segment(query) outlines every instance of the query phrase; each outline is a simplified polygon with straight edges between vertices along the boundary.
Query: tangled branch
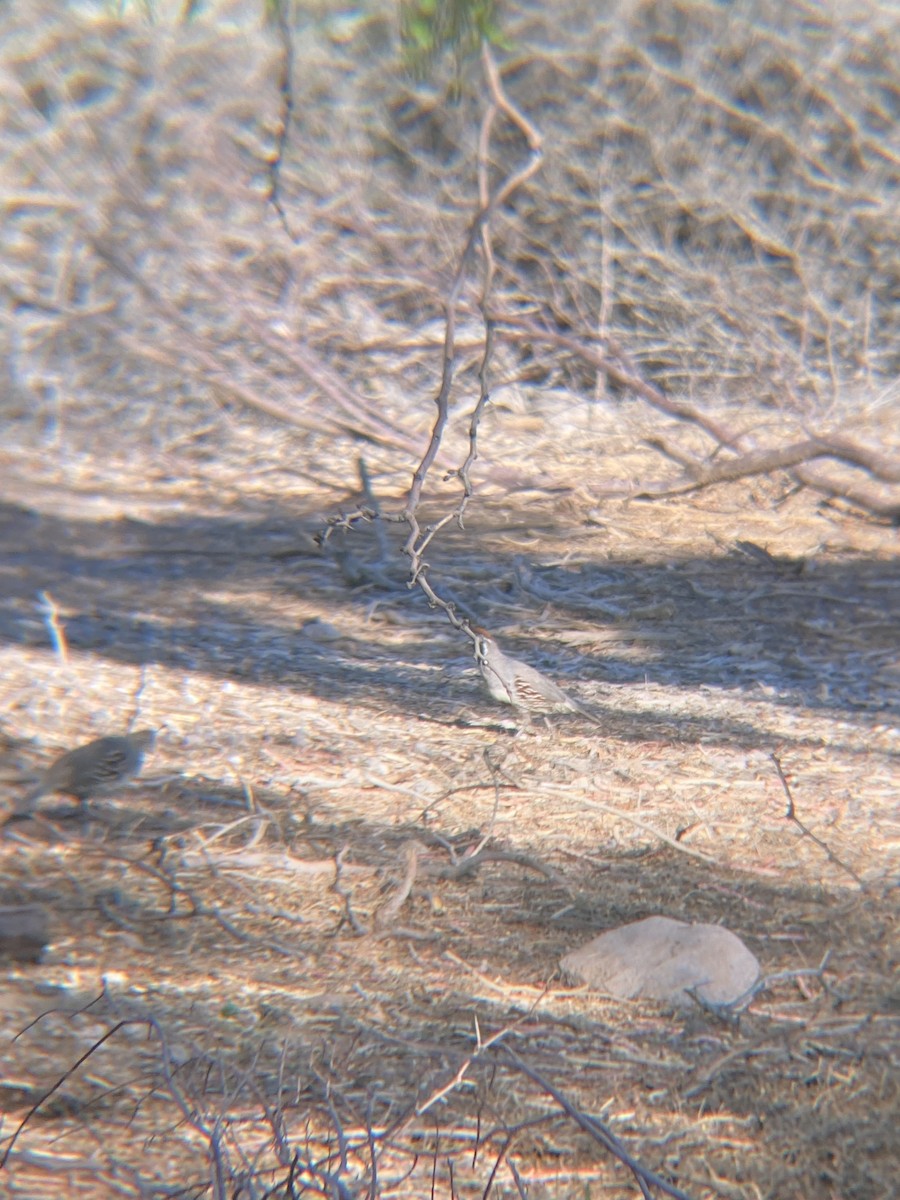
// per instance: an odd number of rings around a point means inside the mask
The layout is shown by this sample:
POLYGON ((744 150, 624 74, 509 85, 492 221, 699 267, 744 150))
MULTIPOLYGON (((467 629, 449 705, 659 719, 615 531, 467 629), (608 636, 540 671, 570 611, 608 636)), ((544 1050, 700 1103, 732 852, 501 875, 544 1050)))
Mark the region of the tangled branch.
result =
MULTIPOLYGON (((419 586, 431 606, 442 609, 454 628, 468 633, 468 623, 457 615, 455 604, 435 591, 428 577, 429 566, 424 556, 429 544, 443 528, 455 521, 462 529, 465 512, 474 490, 469 473, 477 457, 478 426, 490 395, 489 377, 492 357, 494 324, 488 310, 494 274, 494 262, 489 225, 493 214, 540 169, 542 158, 542 140, 539 132, 507 96, 491 49, 485 41, 480 58, 491 100, 481 124, 478 153, 479 207, 472 220, 444 306, 444 334, 440 385, 434 400, 436 412, 427 446, 413 473, 403 509, 383 516, 386 520, 405 523, 409 532, 402 550, 410 562, 409 587, 419 586), (463 493, 455 506, 435 523, 424 527, 418 521, 425 484, 440 449, 449 419, 449 403, 455 373, 456 333, 460 298, 479 244, 482 249, 482 274, 479 304, 485 332, 479 375, 480 393, 468 419, 468 453, 463 463, 444 478, 458 477, 463 493), (502 114, 526 139, 529 154, 524 164, 490 190, 488 175, 491 135, 497 117, 502 114)), ((350 529, 361 520, 377 520, 378 514, 369 506, 351 514, 334 519, 319 540, 321 544, 336 528, 350 529)))

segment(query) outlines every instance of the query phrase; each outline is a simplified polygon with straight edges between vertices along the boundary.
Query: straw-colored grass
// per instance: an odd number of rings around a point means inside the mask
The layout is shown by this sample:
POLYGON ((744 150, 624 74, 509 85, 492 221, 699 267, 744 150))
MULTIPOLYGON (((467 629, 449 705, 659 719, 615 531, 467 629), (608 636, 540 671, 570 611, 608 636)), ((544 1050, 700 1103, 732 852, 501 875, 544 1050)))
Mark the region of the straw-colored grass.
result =
MULTIPOLYGON (((483 694, 468 645, 405 579, 401 525, 336 534, 325 553, 313 541, 330 516, 358 505, 360 455, 386 512, 400 503, 431 423, 440 352, 440 303, 474 204, 472 157, 480 108, 473 82, 457 109, 435 106, 392 76, 388 17, 310 19, 296 43, 295 126, 280 170, 292 242, 264 193, 279 109, 275 34, 93 24, 74 40, 67 15, 12 7, 3 87, 32 99, 0 133, 8 158, 5 287, 18 301, 4 331, 14 371, 2 404, 9 434, 0 451, 2 798, 11 802, 60 749, 138 724, 162 727, 141 778, 79 819, 62 797, 0 831, 1 905, 37 900, 51 913, 52 942, 41 964, 11 964, 4 982, 0 1153, 35 1103, 0 1176, 10 1195, 147 1196, 220 1194, 434 1196, 628 1197, 635 1181, 509 1053, 613 1132, 639 1161, 693 1197, 887 1199, 897 1177, 897 669, 896 530, 775 475, 657 502, 608 498, 613 485, 660 477, 655 435, 708 454, 706 436, 603 389, 574 356, 499 338, 498 390, 482 424, 465 529, 447 527, 427 550, 432 585, 603 716, 601 732, 576 717, 522 730, 483 694), (738 1015, 615 1003, 560 981, 558 958, 599 931, 654 913, 727 925, 748 943, 772 980, 738 1015), (89 77, 100 90, 79 108, 71 88, 89 77), (788 777, 797 820, 790 820, 773 753, 788 777)), ((840 26, 797 6, 768 26, 765 6, 617 5, 592 28, 598 51, 536 5, 511 17, 520 57, 505 83, 544 131, 547 170, 496 224, 497 296, 559 320, 594 322, 603 251, 588 186, 615 188, 609 329, 656 382, 774 442, 824 420, 893 457, 891 314, 883 308, 891 153, 877 116, 890 105, 874 46, 898 46, 889 10, 866 6, 840 26), (752 193, 724 195, 711 165, 778 147, 795 188, 845 235, 845 276, 817 216, 786 261, 744 227, 743 249, 712 237, 710 194, 746 217, 752 193), (673 140, 687 67, 722 101, 694 171, 673 140), (655 171, 656 210, 626 171, 625 118, 655 171), (841 113, 858 165, 808 138, 814 94, 822 130, 841 113), (750 127, 723 105, 736 44, 744 47, 750 127), (797 66, 789 108, 774 107, 775 51, 797 66), (777 318, 771 298, 780 279, 785 310, 818 296, 803 312, 808 340, 777 318), (840 194, 866 188, 874 199, 869 243, 862 203, 839 221, 840 194), (691 193, 678 246, 669 204, 691 193), (850 283, 870 250, 870 298, 850 283)), ((462 460, 480 350, 478 322, 465 318, 451 425, 425 494, 421 523, 442 518, 460 493, 444 472, 462 460)))

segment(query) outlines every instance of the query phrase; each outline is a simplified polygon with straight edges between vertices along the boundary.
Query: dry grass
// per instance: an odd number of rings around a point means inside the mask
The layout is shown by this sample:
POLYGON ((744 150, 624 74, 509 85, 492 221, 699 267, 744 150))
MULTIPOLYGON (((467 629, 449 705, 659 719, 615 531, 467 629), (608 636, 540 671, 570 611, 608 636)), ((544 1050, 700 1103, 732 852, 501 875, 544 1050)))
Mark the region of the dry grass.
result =
MULTIPOLYGON (((887 1199, 896 1179, 897 1044, 896 905, 898 702, 896 533, 773 478, 653 504, 601 499, 611 482, 652 476, 661 417, 604 391, 573 359, 500 339, 498 392, 483 425, 466 530, 446 530, 429 550, 433 583, 605 716, 602 738, 576 719, 517 737, 481 693, 467 645, 406 586, 396 528, 374 581, 354 585, 312 542, 328 516, 359 501, 356 456, 364 454, 383 504, 401 497, 432 414, 442 293, 468 219, 478 100, 438 107, 395 80, 383 17, 347 25, 311 16, 297 45, 296 122, 280 180, 293 243, 267 205, 263 186, 279 111, 274 38, 102 25, 74 40, 62 16, 10 13, 3 88, 32 96, 5 124, 9 383, 3 403, 0 696, 5 744, 0 785, 11 798, 56 750, 132 723, 166 725, 141 780, 80 824, 63 801, 3 830, 1 904, 36 898, 52 911, 53 943, 43 963, 11 967, 0 992, 8 1041, 0 1087, 3 1138, 56 1083, 22 1132, 0 1177, 10 1196, 204 1195, 218 1171, 229 1195, 450 1195, 635 1196, 634 1181, 505 1054, 504 1045, 692 1197, 887 1199), (654 913, 725 924, 748 942, 774 980, 739 1017, 618 1004, 561 985, 557 959, 601 929, 654 913), (54 655, 38 593, 58 604, 69 660, 54 655), (386 921, 412 843, 420 848, 412 896, 386 921), (788 771, 798 816, 831 853, 788 820, 772 752, 788 771), (109 266, 110 256, 139 264, 157 299, 109 266), (487 838, 485 859, 466 874, 465 855, 487 838)), ((520 60, 506 81, 546 136, 547 170, 497 224, 498 295, 622 341, 649 375, 757 431, 793 433, 811 419, 833 421, 893 454, 889 380, 897 372, 890 187, 898 163, 884 128, 897 23, 873 5, 832 25, 818 9, 649 4, 610 6, 587 39, 527 8, 513 18, 520 60), (780 216, 756 203, 761 155, 779 176, 780 216)), ((462 328, 458 410, 466 407, 480 348, 475 323, 462 328)), ((458 493, 434 473, 424 516, 441 517, 458 493)), ((378 549, 370 528, 346 538, 364 576, 378 549)), ((464 426, 451 425, 442 456, 449 467, 464 453, 464 426)))

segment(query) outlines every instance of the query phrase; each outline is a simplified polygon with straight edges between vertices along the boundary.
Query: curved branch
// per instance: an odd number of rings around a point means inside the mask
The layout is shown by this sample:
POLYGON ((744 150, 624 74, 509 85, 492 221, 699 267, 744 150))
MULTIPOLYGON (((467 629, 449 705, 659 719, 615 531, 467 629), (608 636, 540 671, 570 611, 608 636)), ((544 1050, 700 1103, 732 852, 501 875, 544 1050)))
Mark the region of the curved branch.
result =
POLYGON ((619 345, 611 344, 612 357, 595 348, 590 333, 582 337, 557 332, 531 317, 505 313, 493 315, 496 322, 519 332, 512 336, 565 350, 605 374, 612 382, 636 395, 657 411, 701 429, 721 448, 728 449, 737 457, 710 465, 660 437, 648 439, 646 443, 665 456, 681 464, 687 476, 657 483, 640 483, 629 489, 616 489, 616 493, 646 499, 660 499, 684 494, 717 484, 787 469, 800 483, 829 496, 843 498, 876 515, 895 522, 900 521, 900 500, 885 499, 870 489, 830 479, 808 464, 827 458, 865 471, 877 482, 890 485, 900 483, 900 463, 841 434, 813 431, 802 441, 759 449, 747 447, 747 435, 693 405, 678 401, 642 378, 619 345))

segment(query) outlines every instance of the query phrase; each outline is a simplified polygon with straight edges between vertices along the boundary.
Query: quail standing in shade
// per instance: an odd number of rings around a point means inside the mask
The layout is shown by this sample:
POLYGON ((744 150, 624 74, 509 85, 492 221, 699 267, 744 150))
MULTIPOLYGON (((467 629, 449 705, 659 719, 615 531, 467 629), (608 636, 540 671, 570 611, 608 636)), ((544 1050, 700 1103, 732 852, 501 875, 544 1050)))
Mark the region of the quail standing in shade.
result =
POLYGON ((601 723, 597 717, 535 668, 502 652, 494 639, 485 630, 473 626, 473 632, 476 636, 475 658, 491 696, 499 702, 511 705, 529 720, 533 714, 576 713, 597 724, 601 723))
POLYGON ((23 800, 16 810, 17 815, 28 815, 33 812, 39 799, 46 795, 61 793, 78 799, 83 805, 88 799, 113 793, 140 771, 145 753, 154 746, 156 731, 147 729, 122 736, 107 736, 65 753, 55 760, 44 773, 39 783, 23 800))

